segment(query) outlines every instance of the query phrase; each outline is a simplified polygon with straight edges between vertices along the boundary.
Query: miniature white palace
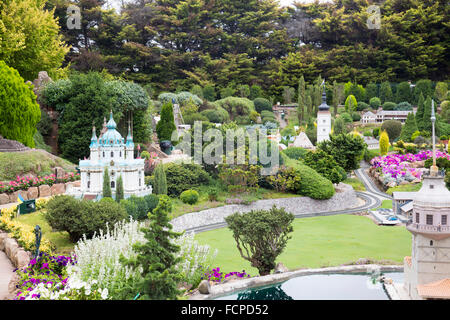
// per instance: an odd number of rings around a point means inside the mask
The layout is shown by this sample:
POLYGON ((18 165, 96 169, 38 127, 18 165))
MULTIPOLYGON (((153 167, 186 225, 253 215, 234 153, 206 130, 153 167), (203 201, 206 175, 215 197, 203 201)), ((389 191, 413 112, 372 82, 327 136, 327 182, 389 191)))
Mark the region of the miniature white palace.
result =
POLYGON ((79 164, 81 183, 80 188, 72 188, 68 193, 77 197, 94 199, 98 199, 102 197, 105 168, 108 168, 112 193, 114 197, 117 185, 117 179, 122 175, 124 193, 124 197, 127 198, 132 195, 143 196, 152 193, 152 187, 145 185, 144 176, 144 159, 134 159, 134 143, 129 127, 126 141, 116 129, 116 125, 111 111, 110 118, 99 138, 97 138, 94 126, 90 146, 90 156, 88 160, 80 160, 79 164))

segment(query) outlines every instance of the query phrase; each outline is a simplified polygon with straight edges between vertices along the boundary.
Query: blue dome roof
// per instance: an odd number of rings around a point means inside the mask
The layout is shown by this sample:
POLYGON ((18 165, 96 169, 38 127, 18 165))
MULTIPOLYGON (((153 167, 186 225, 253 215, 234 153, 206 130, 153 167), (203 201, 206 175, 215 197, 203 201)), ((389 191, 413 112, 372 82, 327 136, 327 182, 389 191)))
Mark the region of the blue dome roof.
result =
POLYGON ((102 135, 100 140, 99 141, 100 145, 103 146, 124 146, 124 139, 121 135, 115 128, 116 128, 116 124, 113 118, 112 111, 110 114, 110 119, 107 124, 107 131, 102 135))

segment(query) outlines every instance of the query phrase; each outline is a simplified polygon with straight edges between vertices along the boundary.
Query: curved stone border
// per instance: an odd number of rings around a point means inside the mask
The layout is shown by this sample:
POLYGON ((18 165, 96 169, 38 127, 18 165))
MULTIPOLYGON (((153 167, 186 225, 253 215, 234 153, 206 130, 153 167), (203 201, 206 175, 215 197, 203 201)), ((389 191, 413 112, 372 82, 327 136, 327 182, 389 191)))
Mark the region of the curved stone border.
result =
POLYGON ((385 265, 367 264, 365 265, 355 265, 332 267, 313 269, 304 269, 269 275, 233 281, 227 283, 216 285, 210 287, 210 294, 202 294, 198 293, 188 298, 191 300, 210 300, 239 291, 257 287, 264 286, 286 281, 295 277, 319 274, 348 273, 371 273, 375 271, 386 272, 403 272, 403 265, 385 265))
POLYGON ((274 204, 278 207, 282 207, 296 216, 309 215, 313 213, 334 212, 342 210, 356 208, 360 206, 359 198, 353 188, 349 185, 340 183, 336 189, 337 191, 329 200, 315 200, 308 197, 297 197, 273 199, 258 200, 248 205, 241 205, 233 204, 204 210, 197 212, 188 213, 173 219, 171 222, 175 231, 189 230, 193 230, 203 226, 223 224, 226 217, 236 212, 248 212, 252 210, 269 210, 274 204))
POLYGON ((10 260, 16 268, 23 268, 27 266, 31 258, 31 253, 25 250, 17 243, 16 239, 8 237, 8 233, 0 230, 0 250, 4 251, 6 255, 10 260))

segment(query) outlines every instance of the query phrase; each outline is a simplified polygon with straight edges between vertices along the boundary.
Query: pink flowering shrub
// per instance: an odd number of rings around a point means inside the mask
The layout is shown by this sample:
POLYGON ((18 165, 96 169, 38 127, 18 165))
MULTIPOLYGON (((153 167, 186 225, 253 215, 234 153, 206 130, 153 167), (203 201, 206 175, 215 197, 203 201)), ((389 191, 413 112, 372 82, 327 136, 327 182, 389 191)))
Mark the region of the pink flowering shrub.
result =
MULTIPOLYGON (((389 174, 391 177, 396 178, 403 177, 409 173, 417 179, 421 179, 423 168, 414 168, 412 164, 419 161, 424 161, 432 157, 432 150, 426 150, 416 154, 412 154, 410 153, 402 155, 400 154, 393 154, 384 156, 380 156, 373 158, 370 162, 372 167, 376 168, 378 170, 384 175, 389 174)), ((446 153, 440 151, 436 151, 436 158, 446 158, 450 161, 450 155, 446 153)))
POLYGON ((63 178, 56 178, 55 174, 50 175, 42 177, 28 177, 30 176, 21 177, 17 176, 16 180, 11 181, 7 182, 0 182, 0 193, 11 193, 20 190, 26 190, 31 187, 37 187, 41 185, 48 185, 50 186, 56 183, 64 183, 79 180, 81 175, 78 173, 71 172, 66 174, 63 178))
POLYGON ((206 279, 213 282, 220 283, 226 280, 230 277, 234 275, 240 278, 247 278, 251 277, 250 275, 245 272, 245 269, 241 272, 232 272, 225 274, 221 272, 219 267, 215 268, 214 268, 210 271, 206 272, 204 277, 202 277, 202 279, 206 279))

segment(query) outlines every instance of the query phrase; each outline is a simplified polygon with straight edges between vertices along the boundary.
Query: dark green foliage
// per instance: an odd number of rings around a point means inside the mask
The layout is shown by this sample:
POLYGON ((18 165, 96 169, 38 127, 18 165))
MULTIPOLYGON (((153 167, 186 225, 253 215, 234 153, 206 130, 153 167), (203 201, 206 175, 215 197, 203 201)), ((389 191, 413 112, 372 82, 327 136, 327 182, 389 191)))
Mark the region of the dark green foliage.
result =
POLYGON ((370 99, 374 97, 378 97, 378 88, 377 84, 373 83, 368 83, 366 87, 366 100, 369 101, 370 101, 370 99))
POLYGON ((296 173, 300 178, 300 183, 299 188, 296 193, 305 196, 315 199, 322 200, 331 198, 334 194, 335 190, 331 181, 321 175, 316 171, 308 166, 304 165, 299 165, 296 169, 296 173))
POLYGON ((167 181, 166 174, 164 169, 164 165, 160 162, 156 167, 154 171, 154 179, 153 192, 158 195, 161 194, 167 194, 168 190, 167 185, 167 181))
POLYGON ((103 185, 102 194, 104 198, 108 197, 111 198, 112 196, 112 192, 110 182, 110 178, 108 168, 106 166, 103 175, 103 185))
POLYGON ((353 122, 352 116, 349 113, 345 112, 343 114, 342 112, 339 116, 344 122, 345 123, 349 123, 353 122))
POLYGON ((364 102, 360 101, 357 104, 357 111, 362 111, 366 109, 369 109, 371 106, 368 104, 364 102))
POLYGON ((404 111, 413 110, 413 109, 410 103, 405 101, 398 103, 396 107, 395 106, 394 110, 399 110, 404 111))
POLYGON ((216 97, 215 88, 213 86, 209 85, 208 85, 203 88, 203 97, 208 101, 215 101, 216 97))
POLYGON ((394 101, 394 98, 391 87, 389 82, 383 82, 382 84, 381 82, 379 97, 381 101, 382 105, 383 104, 388 101, 394 101))
POLYGON ((313 145, 315 145, 317 141, 317 130, 314 124, 314 118, 310 117, 309 118, 307 124, 307 129, 306 127, 305 133, 313 145))
POLYGON ((330 140, 326 140, 318 144, 318 148, 324 151, 328 154, 334 157, 339 166, 341 166, 347 172, 354 170, 359 168, 359 163, 363 156, 366 145, 364 141, 360 136, 348 134, 341 134, 337 135, 330 135, 330 140))
POLYGON ((342 117, 341 118, 340 116, 335 119, 333 129, 333 134, 338 134, 345 133, 347 132, 346 127, 346 125, 342 117))
POLYGON ((255 109, 252 101, 246 98, 232 97, 230 96, 223 99, 215 101, 216 104, 226 110, 230 116, 230 119, 242 124, 249 123, 250 121, 249 116, 251 111, 255 109))
POLYGON ((285 155, 292 159, 299 160, 299 159, 303 159, 306 154, 308 153, 308 150, 305 149, 300 147, 289 147, 282 151, 285 155))
POLYGON ((274 206, 269 210, 253 210, 247 213, 235 213, 225 218, 225 220, 233 233, 233 236, 236 241, 237 247, 242 257, 246 260, 250 261, 252 267, 257 268, 261 276, 269 274, 275 267, 275 263, 278 256, 282 253, 286 246, 287 242, 291 237, 287 235, 293 231, 292 223, 294 219, 294 215, 285 211, 283 208, 278 209, 274 206))
POLYGON ((414 97, 414 102, 419 106, 420 96, 421 95, 424 97, 431 96, 429 97, 433 96, 432 82, 428 79, 422 79, 418 81, 417 81, 415 85, 413 93, 414 97))
POLYGON ((45 218, 54 230, 68 231, 71 241, 76 242, 85 234, 88 239, 101 230, 106 231, 107 225, 111 226, 127 217, 126 211, 121 205, 110 198, 103 198, 100 202, 95 202, 84 200, 78 200, 71 196, 63 195, 58 195, 51 199, 47 205, 47 210, 43 212, 45 218))
POLYGON ((249 99, 252 100, 257 99, 255 98, 263 97, 263 91, 261 87, 262 86, 256 85, 252 85, 250 88, 250 95, 249 99))
POLYGON ((198 202, 199 196, 198 192, 195 190, 185 190, 180 194, 180 198, 183 203, 191 204, 192 205, 198 202))
MULTIPOLYGON (((423 114, 423 118, 421 127, 419 128, 422 132, 423 131, 431 132, 432 129, 431 114, 432 100, 430 96, 428 96, 424 102, 424 106, 423 110, 424 110, 423 114)), ((434 106, 436 113, 436 103, 434 106)))
POLYGON ((17 70, 6 65, 4 61, 0 61, 0 135, 7 139, 18 141, 31 148, 36 147, 33 138, 36 131, 36 126, 41 118, 41 112, 39 106, 36 101, 36 96, 33 92, 32 87, 24 82, 24 80, 19 74, 17 70))
POLYGON ((418 130, 414 114, 413 112, 412 112, 408 114, 405 124, 402 126, 401 133, 399 139, 401 140, 410 142, 411 141, 411 137, 414 132, 418 130))
POLYGON ((160 142, 164 140, 168 140, 171 141, 172 137, 172 133, 177 130, 176 129, 173 113, 173 108, 172 103, 164 103, 161 110, 161 118, 159 122, 157 123, 156 128, 157 135, 160 142))
POLYGON ((379 156, 379 153, 373 150, 365 149, 363 159, 364 157, 364 160, 368 163, 370 163, 370 160, 377 156, 379 156))
POLYGON ((123 198, 124 200, 124 195, 123 180, 122 175, 120 175, 117 180, 116 189, 116 193, 115 198, 116 202, 120 202, 123 198))
POLYGON ((425 106, 424 104, 425 100, 423 95, 420 93, 417 104, 417 110, 415 115, 416 119, 416 122, 419 129, 421 132, 424 128, 424 110, 425 106))
POLYGON ((138 197, 133 195, 126 199, 120 201, 121 206, 123 206, 129 216, 136 220, 143 220, 148 218, 148 214, 152 212, 155 209, 159 202, 158 196, 154 194, 151 194, 144 197, 138 197))
POLYGON ((121 263, 136 268, 140 267, 143 269, 140 281, 134 286, 136 291, 141 295, 142 299, 146 299, 157 300, 176 299, 180 292, 177 287, 178 283, 182 280, 181 274, 176 270, 176 266, 181 259, 175 256, 180 249, 172 240, 178 238, 181 234, 172 231, 172 225, 169 221, 168 214, 171 210, 170 198, 165 195, 161 197, 158 205, 149 216, 150 221, 150 225, 141 229, 147 242, 134 244, 133 249, 138 255, 131 259, 121 258, 121 263))
POLYGON ((52 121, 49 115, 48 115, 46 111, 42 110, 41 111, 41 120, 37 123, 36 127, 42 136, 47 136, 51 133, 52 127, 52 121))
MULTIPOLYGON (((436 159, 436 164, 439 169, 445 169, 447 172, 447 169, 450 169, 450 161, 443 157, 441 157, 436 159)), ((431 167, 433 163, 433 159, 431 158, 430 158, 425 161, 424 166, 425 168, 429 168, 431 167)))
POLYGON ((408 102, 408 103, 412 102, 412 92, 410 86, 411 85, 407 82, 402 82, 398 84, 396 91, 396 101, 397 103, 404 102, 408 102))
POLYGON ((304 164, 315 170, 324 177, 331 181, 332 183, 337 184, 347 178, 347 174, 343 168, 339 166, 332 156, 319 149, 315 152, 308 152, 303 160, 304 164))
POLYGON ((180 164, 170 163, 165 167, 165 171, 167 180, 167 195, 178 197, 183 191, 197 187, 201 185, 208 185, 210 182, 210 177, 208 173, 200 166, 196 164, 180 164))
POLYGON ((201 112, 201 115, 205 116, 210 122, 215 123, 223 123, 228 122, 230 118, 228 112, 224 109, 222 107, 218 107, 215 109, 208 109, 201 112))
POLYGON ((395 139, 399 137, 402 130, 402 125, 400 121, 394 120, 388 120, 384 121, 381 127, 381 131, 387 130, 386 131, 389 137, 390 142, 394 141, 395 139))
POLYGON ((370 99, 369 103, 371 107, 371 108, 376 109, 377 109, 381 106, 381 102, 380 98, 376 97, 374 97, 370 99))
POLYGON ((361 115, 360 117, 359 113, 355 112, 354 113, 353 112, 351 116, 354 123, 355 122, 362 120, 361 119, 361 115))
POLYGON ((253 100, 255 110, 259 113, 260 113, 264 110, 266 110, 272 112, 272 105, 270 101, 264 98, 257 98, 253 100))
POLYGON ((375 139, 376 138, 380 135, 380 129, 381 128, 377 127, 373 129, 372 131, 372 135, 375 139))
POLYGON ((397 104, 393 102, 388 101, 386 102, 382 105, 382 109, 387 111, 391 111, 395 109, 397 105, 397 104))

